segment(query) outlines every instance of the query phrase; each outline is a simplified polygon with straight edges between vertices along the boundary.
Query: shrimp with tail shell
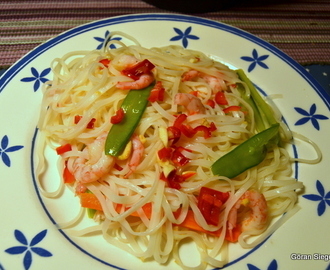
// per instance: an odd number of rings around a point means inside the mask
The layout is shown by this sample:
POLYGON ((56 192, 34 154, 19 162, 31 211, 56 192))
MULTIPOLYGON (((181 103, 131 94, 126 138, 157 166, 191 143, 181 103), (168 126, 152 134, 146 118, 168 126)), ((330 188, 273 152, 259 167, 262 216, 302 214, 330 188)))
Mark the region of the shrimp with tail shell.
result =
POLYGON ((104 154, 104 148, 105 140, 107 136, 107 132, 103 132, 100 136, 96 138, 94 142, 86 146, 81 153, 74 161, 72 167, 72 172, 75 178, 78 183, 78 190, 84 189, 82 185, 93 182, 98 180, 104 176, 110 171, 113 166, 115 161, 114 157, 104 154))
POLYGON ((229 212, 228 219, 228 231, 230 235, 233 229, 237 226, 238 215, 238 211, 242 206, 249 208, 249 211, 243 217, 241 224, 241 230, 243 231, 258 230, 262 230, 266 227, 268 219, 267 203, 265 199, 264 195, 255 190, 248 190, 241 196, 229 212))

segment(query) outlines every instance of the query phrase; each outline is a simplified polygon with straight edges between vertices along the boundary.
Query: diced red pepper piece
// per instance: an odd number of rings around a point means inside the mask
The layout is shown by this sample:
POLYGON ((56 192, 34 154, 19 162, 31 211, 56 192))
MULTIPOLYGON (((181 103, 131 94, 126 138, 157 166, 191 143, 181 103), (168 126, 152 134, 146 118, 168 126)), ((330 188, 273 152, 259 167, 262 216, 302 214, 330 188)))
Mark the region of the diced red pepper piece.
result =
POLYGON ((174 122, 173 126, 180 129, 181 126, 183 122, 187 119, 187 115, 185 114, 180 114, 180 116, 179 114, 174 122))
POLYGON ((213 225, 217 226, 219 221, 220 211, 221 206, 226 202, 229 197, 229 193, 227 192, 222 192, 212 189, 206 187, 202 187, 198 198, 198 208, 199 208, 207 223, 213 225))
POLYGON ((217 130, 217 128, 214 123, 215 122, 211 122, 210 125, 209 129, 212 133, 213 132, 217 130))
POLYGON ((151 91, 150 95, 148 99, 150 102, 163 101, 164 99, 165 89, 162 85, 162 82, 160 81, 158 81, 155 85, 153 89, 151 91))
POLYGON ((196 131, 189 125, 181 125, 180 128, 181 131, 186 137, 191 138, 196 134, 196 131))
POLYGON ((172 170, 166 178, 163 172, 161 172, 160 177, 160 179, 168 183, 168 186, 171 188, 178 189, 178 191, 181 187, 180 183, 184 181, 185 179, 179 175, 177 175, 177 171, 176 170, 172 170))
POLYGON ((180 138, 181 137, 181 133, 180 129, 173 126, 171 126, 167 128, 168 136, 168 140, 172 142, 172 144, 175 144, 180 138))
POLYGON ((134 80, 138 80, 142 74, 150 74, 152 69, 155 67, 148 59, 145 59, 145 60, 138 62, 138 63, 123 70, 122 69, 122 74, 131 78, 134 80))
MULTIPOLYGON (((92 118, 87 125, 86 128, 91 129, 95 128, 94 127, 94 124, 96 120, 95 118, 92 118)), ((76 125, 82 118, 82 116, 80 115, 75 115, 74 122, 76 125)))
POLYGON ((234 111, 240 111, 241 109, 241 107, 239 106, 230 106, 228 107, 223 109, 223 112, 227 114, 228 113, 234 111))
POLYGON ((122 171, 123 169, 121 166, 116 163, 115 162, 114 167, 115 169, 119 171, 122 171))
POLYGON ((211 108, 215 108, 215 102, 214 101, 210 99, 211 100, 208 100, 206 104, 210 106, 211 108))
POLYGON ((220 91, 216 93, 215 96, 215 102, 219 105, 227 105, 228 103, 227 98, 226 100, 225 93, 222 91, 220 91))
POLYGON ((203 125, 202 125, 195 127, 194 130, 195 133, 199 132, 203 132, 204 133, 204 137, 205 139, 210 138, 212 134, 211 135, 211 131, 210 128, 207 127, 203 125))
POLYGON ((198 95, 198 91, 190 91, 189 93, 197 97, 198 95))
POLYGON ((115 115, 111 117, 111 122, 112 124, 116 124, 120 123, 123 119, 125 115, 125 113, 123 109, 121 108, 118 110, 117 110, 115 115))
POLYGON ((105 59, 100 60, 99 63, 103 64, 105 67, 108 67, 110 63, 110 60, 105 58, 105 59))
POLYGON ((171 157, 171 161, 177 166, 179 166, 181 167, 187 164, 190 160, 189 158, 185 157, 182 153, 182 151, 186 150, 187 151, 191 152, 191 151, 183 147, 179 146, 180 147, 176 147, 173 152, 171 157))
POLYGON ((71 173, 67 167, 67 162, 65 162, 65 164, 63 172, 63 177, 64 183, 70 184, 68 183, 73 183, 75 182, 75 178, 73 174, 71 173))
POLYGON ((76 124, 81 120, 82 116, 80 115, 75 115, 74 122, 76 124))
POLYGON ((72 148, 70 144, 68 143, 69 144, 65 144, 58 147, 56 149, 57 154, 60 155, 64 154, 64 153, 72 150, 72 148))
POLYGON ((168 147, 164 147, 158 151, 158 155, 159 159, 163 161, 170 160, 171 158, 172 152, 172 148, 168 147))
POLYGON ((190 172, 186 172, 182 173, 181 177, 185 180, 186 180, 191 177, 197 174, 196 172, 188 171, 190 172))
POLYGON ((94 126, 96 119, 94 118, 92 118, 87 125, 86 128, 91 129, 95 128, 94 127, 94 126))

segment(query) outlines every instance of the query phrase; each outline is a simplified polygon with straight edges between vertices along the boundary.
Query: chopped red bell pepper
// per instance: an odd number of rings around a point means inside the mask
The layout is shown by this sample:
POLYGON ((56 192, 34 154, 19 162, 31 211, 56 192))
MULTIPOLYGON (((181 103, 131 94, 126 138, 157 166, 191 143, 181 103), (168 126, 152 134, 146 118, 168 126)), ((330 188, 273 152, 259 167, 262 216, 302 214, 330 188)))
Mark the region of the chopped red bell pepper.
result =
POLYGON ((145 59, 145 60, 138 62, 138 63, 123 70, 122 69, 122 74, 131 78, 134 80, 138 80, 142 74, 150 74, 152 69, 155 67, 148 59, 145 59))
POLYGON ((191 138, 195 136, 197 132, 203 132, 204 134, 204 138, 206 139, 211 137, 211 132, 215 131, 217 129, 214 123, 212 122, 210 125, 210 127, 204 126, 206 125, 201 125, 194 128, 193 128, 189 125, 183 124, 183 122, 187 119, 187 115, 185 114, 180 114, 175 120, 173 126, 176 130, 180 130, 180 132, 186 136, 186 137, 191 138))
POLYGON ((116 163, 115 162, 114 167, 115 169, 119 171, 122 171, 123 169, 121 166, 116 163))
POLYGON ((172 144, 174 144, 180 139, 181 135, 181 131, 180 129, 173 126, 171 126, 167 128, 168 136, 168 140, 172 142, 172 144))
POLYGON ((105 67, 108 67, 110 63, 110 60, 105 58, 105 59, 100 60, 99 63, 103 64, 105 67))
POLYGON ((180 183, 184 182, 185 179, 180 175, 178 175, 176 170, 172 170, 166 178, 163 172, 161 172, 160 177, 160 179, 168 183, 168 186, 171 188, 177 189, 177 190, 181 189, 181 187, 180 183))
POLYGON ((158 151, 158 156, 160 160, 164 161, 169 160, 171 159, 172 151, 173 151, 172 148, 168 147, 164 147, 158 151))
POLYGON ((91 129, 95 128, 94 127, 94 126, 96 119, 94 118, 92 118, 87 125, 86 128, 91 129))
POLYGON ((222 91, 220 91, 216 93, 215 96, 215 102, 219 105, 227 105, 228 103, 227 98, 226 100, 225 93, 222 91))
POLYGON ((180 129, 183 135, 184 134, 186 137, 191 138, 196 134, 195 130, 189 125, 185 125, 183 123, 180 127, 180 129))
POLYGON ((190 152, 192 151, 183 147, 179 146, 180 147, 176 147, 173 152, 171 157, 171 161, 177 166, 181 167, 187 164, 190 160, 189 158, 185 157, 182 153, 183 150, 190 152))
POLYGON ((205 103, 211 107, 211 108, 215 108, 215 102, 214 101, 210 99, 211 100, 209 100, 205 103))
POLYGON ((121 108, 118 110, 117 110, 115 115, 111 117, 111 122, 112 124, 116 124, 120 123, 123 119, 125 115, 125 113, 123 109, 121 108))
MULTIPOLYGON (((94 127, 94 124, 96 120, 95 118, 92 118, 87 125, 86 128, 91 129, 95 128, 94 127)), ((82 116, 80 115, 75 115, 74 122, 76 125, 82 118, 82 116)))
POLYGON ((229 192, 221 192, 210 188, 204 187, 202 187, 198 198, 198 208, 199 208, 207 223, 213 225, 217 226, 219 221, 220 211, 222 205, 226 202, 229 197, 229 192))
POLYGON ((197 97, 198 95, 198 91, 190 91, 189 93, 197 97))
POLYGON ((58 155, 64 154, 64 153, 72 150, 72 148, 70 144, 68 143, 69 144, 65 144, 60 146, 56 148, 56 151, 58 155))
POLYGON ((210 127, 204 126, 206 125, 201 125, 194 128, 188 125, 181 125, 180 129, 182 133, 183 134, 187 137, 190 138, 194 137, 198 132, 203 132, 204 136, 205 139, 209 138, 212 136, 212 132, 216 130, 216 127, 214 123, 212 122, 211 121, 210 127))
POLYGON ((73 183, 75 182, 75 178, 73 174, 71 173, 67 167, 67 162, 66 160, 63 172, 63 177, 64 183, 73 183))
POLYGON ((82 116, 80 115, 75 115, 74 120, 75 125, 76 124, 81 120, 82 116))
POLYGON ((187 119, 187 115, 185 114, 182 114, 178 115, 174 122, 173 126, 180 129, 181 126, 183 122, 187 119))
POLYGON ((223 109, 223 112, 227 114, 228 113, 234 111, 240 111, 241 109, 241 107, 239 106, 230 106, 228 107, 223 109))
POLYGON ((185 180, 186 180, 191 177, 197 174, 198 173, 191 171, 186 172, 182 173, 181 177, 185 180))
POLYGON ((165 89, 162 85, 162 82, 160 81, 158 81, 155 85, 153 89, 151 91, 150 95, 148 99, 150 102, 161 101, 165 100, 164 99, 165 89))

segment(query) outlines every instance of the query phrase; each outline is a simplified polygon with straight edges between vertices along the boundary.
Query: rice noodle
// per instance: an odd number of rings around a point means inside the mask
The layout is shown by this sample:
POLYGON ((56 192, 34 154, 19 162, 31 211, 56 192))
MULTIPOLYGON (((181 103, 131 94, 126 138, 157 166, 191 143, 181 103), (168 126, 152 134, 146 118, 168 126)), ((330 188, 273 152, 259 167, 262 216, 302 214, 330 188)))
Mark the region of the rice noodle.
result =
MULTIPOLYGON (((101 50, 72 52, 54 60, 51 68, 55 78, 45 86, 38 127, 41 135, 37 153, 39 162, 36 175, 40 178, 39 189, 43 196, 55 198, 59 197, 63 191, 64 185, 60 184, 56 191, 47 191, 43 186, 42 177, 48 166, 43 153, 46 144, 52 148, 69 143, 72 147, 71 151, 64 153, 58 162, 58 171, 62 174, 64 165, 72 172, 77 158, 85 155, 84 151, 104 133, 109 131, 112 125, 110 119, 119 108, 128 91, 116 88, 117 83, 131 80, 122 74, 124 57, 129 56, 141 61, 146 58, 156 66, 152 73, 156 80, 161 82, 166 91, 164 102, 150 102, 135 132, 145 140, 143 157, 136 170, 127 176, 130 171, 128 160, 116 160, 123 170, 112 169, 96 181, 84 185, 87 189, 97 197, 103 209, 96 217, 101 220, 101 224, 80 230, 72 229, 81 219, 82 211, 70 221, 57 225, 71 235, 82 236, 94 233, 101 233, 106 241, 142 259, 150 258, 164 265, 172 258, 184 269, 202 270, 210 267, 221 267, 228 263, 228 246, 239 245, 243 248, 252 248, 266 239, 290 217, 296 212, 297 192, 303 188, 303 184, 292 177, 292 161, 315 163, 320 161, 321 153, 315 144, 301 135, 295 137, 311 143, 316 150, 318 157, 313 160, 292 159, 285 148, 275 146, 269 150, 263 162, 232 179, 222 176, 214 176, 209 168, 213 162, 253 135, 255 125, 252 108, 243 100, 235 87, 236 83, 245 84, 240 81, 236 73, 221 63, 215 62, 202 53, 175 46, 148 49, 142 47, 134 38, 122 33, 114 32, 136 44, 128 46, 122 41, 114 40, 109 41, 116 49, 105 47, 101 50), (180 170, 197 172, 183 182, 180 189, 171 188, 166 181, 159 180, 164 165, 157 159, 157 152, 166 145, 160 135, 161 129, 171 126, 182 108, 173 102, 176 93, 198 92, 204 104, 212 97, 212 86, 202 78, 186 81, 181 80, 184 73, 193 69, 208 76, 217 76, 230 106, 242 106, 244 111, 225 114, 221 105, 215 104, 214 108, 205 104, 206 114, 192 114, 187 117, 187 123, 194 127, 205 123, 214 123, 217 128, 209 139, 200 135, 190 138, 180 138, 180 145, 185 148, 184 153, 191 161, 180 170), (214 232, 220 229, 227 231, 230 212, 247 190, 256 190, 262 194, 267 201, 268 213, 268 225, 260 230, 243 231, 237 243, 228 243, 223 232, 219 237, 177 226, 186 219, 188 211, 192 211, 196 222, 206 231, 214 232), (198 206, 197 197, 202 186, 230 193, 230 197, 223 206, 218 226, 208 224, 198 206), (194 242, 200 255, 200 263, 194 267, 186 265, 181 258, 180 251, 181 243, 190 239, 194 242), (149 218, 141 208, 150 202, 152 210, 149 218), (96 119, 94 128, 88 130, 86 126, 92 118, 96 119), (108 59, 112 62, 107 68, 99 62, 103 59, 108 59), (74 119, 76 115, 83 116, 77 124, 74 119), (248 239, 255 237, 258 239, 248 243, 248 239), (137 217, 132 217, 132 213, 137 213, 137 217)), ((289 142, 291 135, 282 123, 281 136, 289 142)), ((79 183, 66 185, 74 192, 79 183)), ((281 114, 276 110, 279 119, 281 114)))

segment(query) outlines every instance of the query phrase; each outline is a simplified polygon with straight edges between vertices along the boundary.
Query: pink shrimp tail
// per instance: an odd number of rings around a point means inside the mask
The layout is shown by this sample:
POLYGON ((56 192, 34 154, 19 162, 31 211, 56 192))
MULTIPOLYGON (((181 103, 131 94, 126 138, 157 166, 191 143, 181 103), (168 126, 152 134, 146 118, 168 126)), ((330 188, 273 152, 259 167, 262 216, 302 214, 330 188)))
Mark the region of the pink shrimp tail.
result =
POLYGON ((144 148, 143 144, 138 136, 134 134, 132 140, 132 144, 133 150, 131 158, 128 165, 130 169, 128 173, 124 176, 126 177, 130 176, 136 169, 137 167, 141 162, 143 156, 144 150, 144 148))

